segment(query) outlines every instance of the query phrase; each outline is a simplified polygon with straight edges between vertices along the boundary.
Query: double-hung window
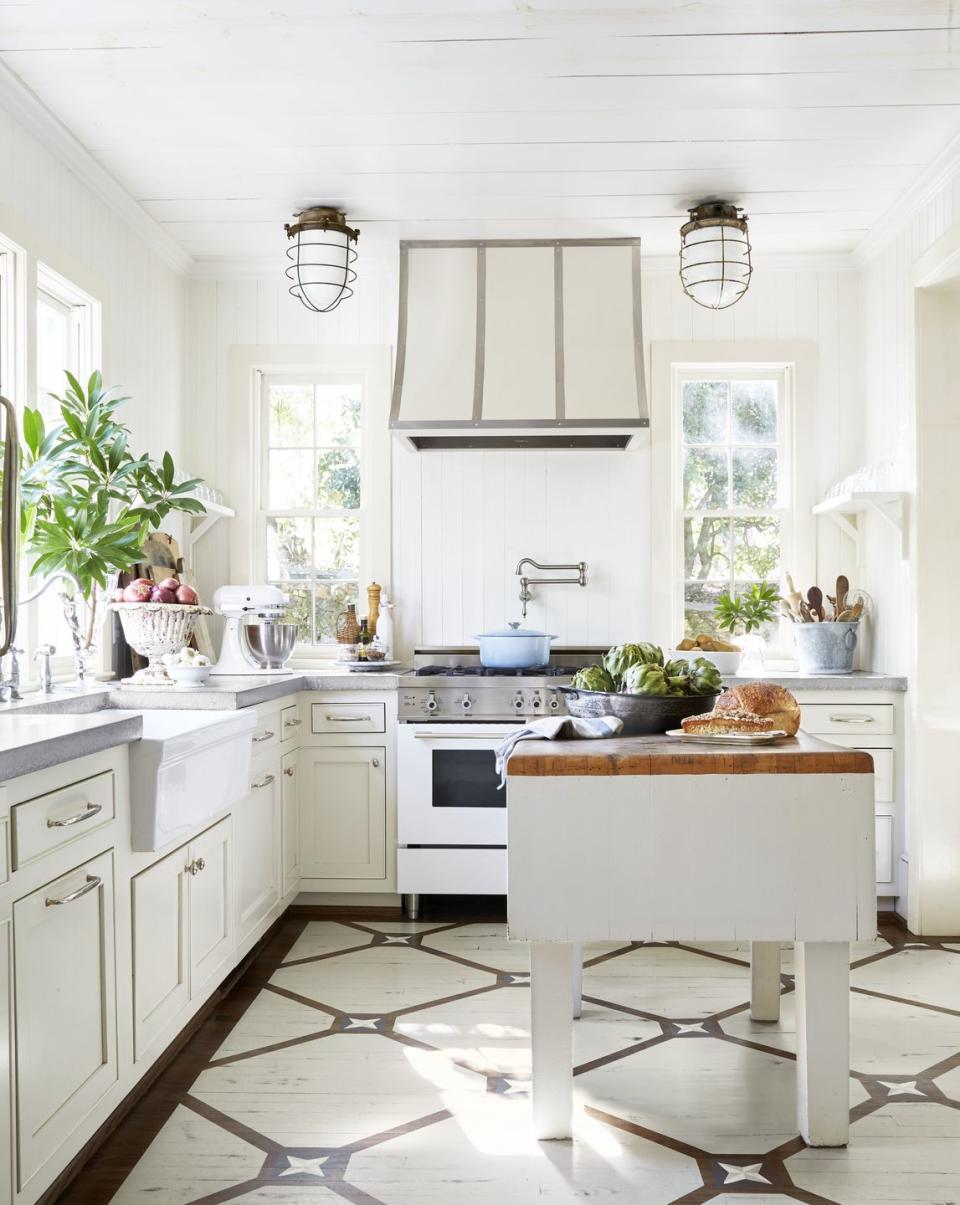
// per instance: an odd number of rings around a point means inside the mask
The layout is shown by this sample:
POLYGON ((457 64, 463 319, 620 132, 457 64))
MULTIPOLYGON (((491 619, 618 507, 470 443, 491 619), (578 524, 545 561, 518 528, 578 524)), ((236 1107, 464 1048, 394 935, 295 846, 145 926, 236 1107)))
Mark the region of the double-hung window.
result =
POLYGON ((262 578, 281 589, 290 601, 288 618, 299 626, 298 644, 302 652, 316 652, 335 643, 337 615, 358 598, 363 550, 369 531, 369 476, 364 417, 364 380, 344 374, 297 375, 261 375, 261 455, 262 578))
POLYGON ((790 468, 788 373, 744 368, 682 370, 674 375, 674 425, 678 460, 673 477, 681 547, 682 597, 676 598, 685 636, 717 631, 714 609, 721 593, 741 593, 757 582, 778 582, 790 556, 790 468))

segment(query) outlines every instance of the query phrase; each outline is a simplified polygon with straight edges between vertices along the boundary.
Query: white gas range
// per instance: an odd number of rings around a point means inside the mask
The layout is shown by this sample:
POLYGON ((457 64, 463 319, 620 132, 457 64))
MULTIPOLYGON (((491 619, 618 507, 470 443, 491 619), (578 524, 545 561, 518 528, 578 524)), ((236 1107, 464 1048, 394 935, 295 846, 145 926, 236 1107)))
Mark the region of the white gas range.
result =
POLYGON ((506 735, 529 719, 566 712, 562 694, 550 688, 567 684, 578 668, 600 661, 605 648, 559 648, 552 651, 549 665, 533 670, 510 671, 483 669, 476 649, 426 648, 415 650, 413 671, 402 679, 398 703, 398 884, 409 917, 416 917, 420 894, 488 895, 506 893, 506 799, 495 771, 494 751, 506 735))

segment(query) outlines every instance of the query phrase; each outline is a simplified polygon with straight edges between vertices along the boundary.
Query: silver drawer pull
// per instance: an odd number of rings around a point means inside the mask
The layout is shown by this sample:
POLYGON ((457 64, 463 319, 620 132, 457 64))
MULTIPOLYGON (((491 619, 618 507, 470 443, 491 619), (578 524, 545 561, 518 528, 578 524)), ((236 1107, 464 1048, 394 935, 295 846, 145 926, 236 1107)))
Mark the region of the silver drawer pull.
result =
POLYGON ((848 713, 846 714, 833 714, 828 717, 831 722, 855 724, 867 724, 875 722, 875 717, 869 715, 848 713))
POLYGON ((300 726, 302 722, 299 718, 292 718, 284 721, 285 726, 293 727, 300 726))
POLYGON ((201 857, 189 862, 185 868, 185 869, 190 875, 195 877, 196 875, 204 870, 206 866, 205 860, 201 857))
POLYGON ((378 768, 380 764, 379 758, 374 757, 371 763, 374 768, 378 768))
POLYGON ((99 876, 91 875, 87 875, 85 884, 76 890, 60 898, 52 897, 46 897, 44 903, 45 907, 64 905, 78 899, 94 890, 101 885, 102 880, 99 876))
POLYGON ((286 767, 284 770, 284 774, 289 777, 293 777, 295 772, 293 767, 286 767))
POLYGON ((272 774, 267 774, 263 779, 258 782, 251 783, 251 788, 255 790, 258 789, 262 789, 272 784, 275 780, 275 776, 272 774))
POLYGON ((255 735, 252 739, 254 743, 260 743, 269 740, 275 736, 274 731, 267 730, 261 735, 255 735))
POLYGON ((102 805, 86 802, 83 811, 63 819, 48 819, 46 823, 48 828, 68 827, 87 820, 100 813, 103 809, 102 805))
POLYGON ((330 722, 372 722, 372 716, 368 715, 352 716, 340 716, 327 714, 325 719, 330 722))

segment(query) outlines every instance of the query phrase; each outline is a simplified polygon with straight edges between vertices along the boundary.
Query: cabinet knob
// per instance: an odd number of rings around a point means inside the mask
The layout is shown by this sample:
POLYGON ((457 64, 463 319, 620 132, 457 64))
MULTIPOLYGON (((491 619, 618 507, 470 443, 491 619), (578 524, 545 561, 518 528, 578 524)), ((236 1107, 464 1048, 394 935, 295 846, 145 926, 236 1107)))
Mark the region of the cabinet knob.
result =
POLYGON ((187 872, 193 876, 195 876, 205 869, 206 864, 204 859, 201 857, 190 862, 185 868, 187 872))
POLYGON ((284 770, 284 774, 289 777, 293 777, 295 772, 293 767, 286 767, 284 770))
POLYGON ((380 763, 379 759, 377 758, 373 758, 371 763, 373 767, 379 767, 380 763))

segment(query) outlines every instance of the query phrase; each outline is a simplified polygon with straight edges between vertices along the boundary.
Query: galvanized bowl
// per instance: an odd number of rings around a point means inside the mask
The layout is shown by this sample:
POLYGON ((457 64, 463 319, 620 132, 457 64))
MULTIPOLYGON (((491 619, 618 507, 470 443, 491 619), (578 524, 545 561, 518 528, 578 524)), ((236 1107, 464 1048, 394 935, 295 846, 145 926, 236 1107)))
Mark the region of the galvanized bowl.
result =
POLYGON ((679 696, 634 694, 587 691, 566 686, 551 688, 562 692, 569 714, 579 718, 595 718, 603 716, 615 716, 624 723, 620 734, 627 736, 663 733, 670 729, 679 727, 682 718, 711 711, 719 691, 706 695, 679 696))

